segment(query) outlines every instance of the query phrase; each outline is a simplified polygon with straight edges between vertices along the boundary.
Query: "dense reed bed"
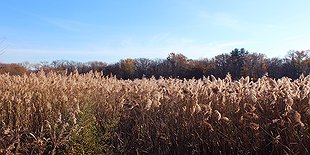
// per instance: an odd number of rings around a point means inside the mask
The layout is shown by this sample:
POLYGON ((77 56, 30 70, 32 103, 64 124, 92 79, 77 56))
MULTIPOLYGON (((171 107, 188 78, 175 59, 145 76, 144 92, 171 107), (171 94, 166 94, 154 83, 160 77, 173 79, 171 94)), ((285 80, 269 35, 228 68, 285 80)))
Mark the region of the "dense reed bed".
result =
POLYGON ((114 77, 105 77, 98 73, 91 73, 82 75, 72 74, 68 76, 51 73, 38 72, 40 73, 21 76, 0 75, 0 154, 298 154, 309 154, 310 148, 310 134, 309 130, 310 118, 310 76, 302 76, 294 81, 285 77, 277 80, 267 77, 263 77, 254 82, 247 77, 234 82, 229 75, 224 79, 216 79, 211 76, 199 80, 163 79, 154 79, 119 80, 114 77))

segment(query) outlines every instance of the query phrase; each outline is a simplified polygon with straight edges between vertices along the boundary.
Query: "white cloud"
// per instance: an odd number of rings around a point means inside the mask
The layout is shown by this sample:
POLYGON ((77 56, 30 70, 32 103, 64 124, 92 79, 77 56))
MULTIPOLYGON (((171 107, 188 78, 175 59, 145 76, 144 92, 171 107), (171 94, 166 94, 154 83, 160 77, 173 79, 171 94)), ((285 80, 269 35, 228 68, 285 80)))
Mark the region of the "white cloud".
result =
POLYGON ((202 24, 202 26, 205 25, 209 25, 211 24, 218 27, 218 26, 228 28, 234 30, 244 30, 244 29, 247 25, 247 23, 243 21, 242 21, 233 15, 234 14, 223 12, 209 12, 202 10, 198 10, 194 15, 197 17, 202 24))
POLYGON ((68 19, 57 18, 45 17, 39 17, 40 20, 45 22, 57 28, 67 31, 76 33, 85 32, 83 33, 90 31, 101 29, 104 26, 94 25, 96 24, 91 24, 76 20, 68 19))
POLYGON ((217 55, 225 53, 228 53, 235 48, 241 48, 245 46, 248 46, 255 43, 256 42, 250 41, 228 41, 224 42, 212 42, 204 44, 195 44, 183 47, 181 53, 182 53, 188 57, 191 58, 195 59, 200 58, 211 58, 217 55))

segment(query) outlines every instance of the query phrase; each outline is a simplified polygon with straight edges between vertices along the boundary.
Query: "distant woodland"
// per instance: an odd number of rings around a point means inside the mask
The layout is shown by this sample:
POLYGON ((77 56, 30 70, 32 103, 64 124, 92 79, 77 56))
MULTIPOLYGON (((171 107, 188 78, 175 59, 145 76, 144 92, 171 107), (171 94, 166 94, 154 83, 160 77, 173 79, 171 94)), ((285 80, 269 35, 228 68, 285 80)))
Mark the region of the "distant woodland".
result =
POLYGON ((107 76, 115 76, 120 79, 151 78, 149 77, 161 78, 159 77, 170 78, 168 77, 186 79, 196 78, 196 79, 212 75, 218 78, 224 78, 228 73, 235 79, 248 76, 254 80, 265 75, 267 75, 272 78, 280 78, 285 76, 296 80, 301 74, 308 75, 310 72, 310 54, 309 50, 305 51, 290 51, 285 58, 267 58, 264 54, 256 53, 251 53, 243 48, 239 49, 236 48, 229 53, 221 54, 209 59, 208 58, 195 60, 187 58, 185 55, 178 53, 171 53, 164 59, 157 59, 153 60, 145 58, 132 59, 130 58, 125 59, 113 64, 108 64, 104 62, 96 61, 84 63, 64 60, 58 60, 51 62, 42 62, 38 64, 23 63, 17 64, 0 64, 0 74, 8 73, 12 75, 19 75, 28 74, 32 72, 37 72, 41 70, 48 72, 52 71, 61 74, 69 74, 77 72, 80 74, 91 72, 101 72, 107 76))

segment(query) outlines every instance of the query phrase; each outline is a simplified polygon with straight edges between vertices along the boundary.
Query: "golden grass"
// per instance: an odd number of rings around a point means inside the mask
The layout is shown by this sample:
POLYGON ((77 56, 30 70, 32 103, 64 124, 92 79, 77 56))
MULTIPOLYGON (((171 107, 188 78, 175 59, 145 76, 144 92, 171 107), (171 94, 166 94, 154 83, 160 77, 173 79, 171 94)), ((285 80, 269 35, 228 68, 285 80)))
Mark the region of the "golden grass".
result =
POLYGON ((41 72, 40 73, 21 76, 0 75, 0 154, 156 154, 294 154, 309 154, 310 142, 309 124, 310 120, 310 76, 302 77, 293 81, 289 77, 276 80, 267 77, 263 77, 254 82, 247 77, 233 82, 229 75, 224 79, 217 79, 212 76, 198 80, 162 79, 153 79, 119 80, 114 77, 105 77, 98 73, 91 73, 83 75, 73 74, 66 76, 41 72))

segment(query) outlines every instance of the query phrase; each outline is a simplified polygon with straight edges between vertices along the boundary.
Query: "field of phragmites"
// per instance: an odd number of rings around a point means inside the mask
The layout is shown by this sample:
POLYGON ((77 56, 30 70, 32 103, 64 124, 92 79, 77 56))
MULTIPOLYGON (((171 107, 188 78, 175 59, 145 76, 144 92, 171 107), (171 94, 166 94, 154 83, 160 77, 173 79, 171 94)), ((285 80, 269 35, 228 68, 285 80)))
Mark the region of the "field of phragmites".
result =
POLYGON ((210 77, 198 80, 162 79, 153 79, 119 80, 113 77, 105 77, 98 73, 91 73, 83 75, 73 74, 67 76, 50 73, 40 73, 21 76, 0 75, 0 154, 298 154, 309 154, 310 148, 310 76, 302 77, 294 81, 288 78, 276 80, 267 77, 263 77, 254 82, 244 78, 234 82, 229 75, 224 79, 217 79, 210 77))

